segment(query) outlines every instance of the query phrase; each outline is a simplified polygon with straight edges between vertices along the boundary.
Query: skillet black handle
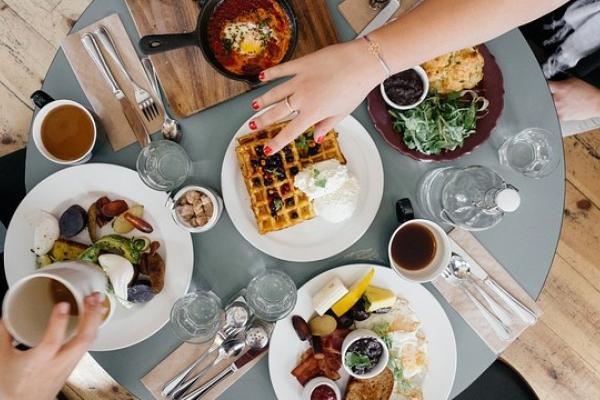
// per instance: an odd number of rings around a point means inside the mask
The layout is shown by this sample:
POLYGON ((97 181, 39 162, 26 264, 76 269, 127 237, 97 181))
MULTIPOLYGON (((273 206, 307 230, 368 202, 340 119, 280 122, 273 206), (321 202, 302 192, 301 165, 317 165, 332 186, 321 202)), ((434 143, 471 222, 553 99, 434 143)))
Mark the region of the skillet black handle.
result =
POLYGON ((198 37, 196 32, 189 33, 156 35, 150 35, 142 37, 139 42, 142 52, 147 55, 155 54, 188 46, 198 45, 198 37))

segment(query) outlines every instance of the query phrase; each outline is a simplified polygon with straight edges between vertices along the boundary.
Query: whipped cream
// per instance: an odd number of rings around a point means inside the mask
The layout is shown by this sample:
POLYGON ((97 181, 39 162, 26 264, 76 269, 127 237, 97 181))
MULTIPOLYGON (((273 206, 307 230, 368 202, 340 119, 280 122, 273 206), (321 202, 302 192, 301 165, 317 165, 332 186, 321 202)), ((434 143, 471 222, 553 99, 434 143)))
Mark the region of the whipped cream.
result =
POLYGON ((334 192, 340 188, 348 179, 348 172, 346 166, 342 165, 339 161, 333 159, 320 162, 310 166, 299 172, 295 177, 295 186, 306 194, 312 200, 325 196, 334 192))
POLYGON ((336 160, 326 160, 308 167, 296 175, 295 180, 295 186, 306 194, 313 202, 313 206, 317 215, 330 222, 335 223, 341 222, 350 218, 356 209, 357 205, 359 190, 358 180, 349 173, 346 166, 341 164, 336 160))
POLYGON ((337 190, 334 192, 314 200, 313 204, 315 211, 319 216, 328 221, 334 223, 338 223, 349 219, 353 214, 357 207, 357 204, 359 192, 359 185, 357 180, 354 176, 350 176, 346 182, 337 190))

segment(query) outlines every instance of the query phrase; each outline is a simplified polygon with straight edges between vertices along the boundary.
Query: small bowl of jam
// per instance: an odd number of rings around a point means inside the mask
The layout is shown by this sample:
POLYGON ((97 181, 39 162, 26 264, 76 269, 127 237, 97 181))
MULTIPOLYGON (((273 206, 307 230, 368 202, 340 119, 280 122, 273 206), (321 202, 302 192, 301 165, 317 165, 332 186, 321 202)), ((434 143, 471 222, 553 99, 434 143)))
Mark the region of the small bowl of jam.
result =
POLYGON ((342 399, 340 390, 333 380, 323 377, 317 377, 308 382, 305 386, 303 392, 302 400, 340 400, 342 399))
POLYGON ((365 329, 358 329, 351 332, 345 339, 342 346, 342 360, 343 366, 348 374, 357 379, 369 379, 378 375, 386 368, 389 358, 389 353, 386 344, 372 331, 365 329))
POLYGON ((426 97, 429 90, 429 84, 428 77, 424 69, 419 66, 415 66, 411 68, 393 75, 388 78, 380 85, 380 89, 382 96, 387 104, 391 107, 400 110, 407 110, 418 106, 426 97))

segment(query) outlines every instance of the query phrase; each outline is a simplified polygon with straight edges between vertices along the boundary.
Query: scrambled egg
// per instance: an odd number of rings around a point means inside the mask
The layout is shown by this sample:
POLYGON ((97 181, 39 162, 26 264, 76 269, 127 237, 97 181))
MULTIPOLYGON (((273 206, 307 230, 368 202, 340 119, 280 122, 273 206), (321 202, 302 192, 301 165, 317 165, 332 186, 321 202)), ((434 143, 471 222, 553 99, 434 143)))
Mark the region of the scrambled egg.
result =
POLYGON ((474 88, 483 78, 483 71, 484 61, 483 57, 476 48, 471 47, 443 55, 422 64, 422 66, 428 75, 430 86, 430 91, 436 91, 441 94, 446 94, 455 91, 474 88))
POLYGON ((420 328, 421 324, 413 310, 411 309, 407 300, 399 298, 390 312, 383 314, 373 314, 365 321, 356 321, 356 327, 372 330, 382 337, 388 346, 390 357, 390 362, 389 366, 395 377, 395 385, 392 399, 422 399, 422 381, 427 370, 427 342, 424 334, 420 328))
POLYGON ((262 24, 258 25, 252 22, 232 22, 225 26, 223 33, 225 42, 231 47, 231 49, 244 55, 256 55, 263 51, 266 45, 273 35, 272 29, 266 24, 262 24))

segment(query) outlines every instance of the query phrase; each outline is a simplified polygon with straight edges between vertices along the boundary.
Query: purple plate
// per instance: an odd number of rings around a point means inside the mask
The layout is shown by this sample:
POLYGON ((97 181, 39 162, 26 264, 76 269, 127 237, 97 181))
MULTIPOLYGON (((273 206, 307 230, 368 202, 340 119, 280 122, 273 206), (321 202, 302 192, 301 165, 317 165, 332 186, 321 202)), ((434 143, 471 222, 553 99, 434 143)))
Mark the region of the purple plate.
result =
POLYGON ((450 161, 470 153, 489 138, 492 130, 495 126, 504 106, 503 97, 504 93, 502 73, 494 58, 485 45, 479 45, 478 48, 484 59, 484 77, 482 81, 474 90, 489 100, 488 113, 477 121, 476 132, 464 140, 463 146, 452 151, 444 151, 437 155, 427 155, 415 150, 409 149, 405 144, 401 133, 394 130, 392 119, 388 112, 388 106, 381 95, 379 85, 367 97, 368 112, 374 124, 376 129, 387 143, 399 152, 419 161, 433 162, 450 161))

